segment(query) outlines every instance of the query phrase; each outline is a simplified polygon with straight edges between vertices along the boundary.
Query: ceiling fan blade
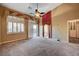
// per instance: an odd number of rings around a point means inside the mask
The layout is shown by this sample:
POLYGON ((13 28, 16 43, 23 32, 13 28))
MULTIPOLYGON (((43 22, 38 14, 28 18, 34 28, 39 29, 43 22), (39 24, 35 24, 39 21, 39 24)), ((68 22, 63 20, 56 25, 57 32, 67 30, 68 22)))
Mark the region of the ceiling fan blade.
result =
POLYGON ((28 13, 31 14, 35 14, 33 13, 28 13))
POLYGON ((40 14, 45 14, 45 12, 41 12, 40 14))
POLYGON ((32 9, 31 5, 30 7, 29 5, 28 9, 32 9))

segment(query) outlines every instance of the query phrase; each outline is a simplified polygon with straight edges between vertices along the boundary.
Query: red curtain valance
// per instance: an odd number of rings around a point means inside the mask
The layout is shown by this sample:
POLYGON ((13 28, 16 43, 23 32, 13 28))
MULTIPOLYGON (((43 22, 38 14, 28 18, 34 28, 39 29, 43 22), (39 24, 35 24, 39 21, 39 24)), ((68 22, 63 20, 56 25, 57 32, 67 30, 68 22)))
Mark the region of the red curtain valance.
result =
POLYGON ((42 16, 42 23, 43 25, 47 24, 50 25, 51 23, 51 11, 49 11, 49 12, 42 16))

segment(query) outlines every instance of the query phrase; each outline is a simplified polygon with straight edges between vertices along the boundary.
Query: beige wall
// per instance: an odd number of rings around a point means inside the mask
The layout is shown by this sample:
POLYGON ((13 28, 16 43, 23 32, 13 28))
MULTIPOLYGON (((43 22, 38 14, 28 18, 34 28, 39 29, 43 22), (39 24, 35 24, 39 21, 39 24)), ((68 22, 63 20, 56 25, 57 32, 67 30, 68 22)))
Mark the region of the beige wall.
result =
POLYGON ((0 44, 1 42, 1 14, 0 16, 0 44))
POLYGON ((79 4, 63 4, 53 10, 52 11, 52 21, 53 29, 55 26, 57 31, 58 29, 59 35, 59 39, 62 41, 66 42, 67 41, 68 43, 67 36, 68 38, 67 33, 67 21, 70 20, 79 19, 79 4))
POLYGON ((78 20, 77 27, 77 38, 79 38, 79 22, 78 20))
POLYGON ((17 40, 26 39, 26 34, 24 33, 16 33, 12 34, 7 34, 7 37, 6 42, 4 39, 4 43, 7 42, 16 41, 17 40))
POLYGON ((5 9, 7 8, 1 7, 0 8, 0 44, 14 41, 18 40, 27 39, 28 37, 28 33, 27 35, 28 30, 26 29, 28 29, 27 24, 27 22, 23 23, 25 24, 25 29, 26 27, 25 32, 19 33, 17 33, 7 34, 7 17, 9 14, 9 10, 5 9))

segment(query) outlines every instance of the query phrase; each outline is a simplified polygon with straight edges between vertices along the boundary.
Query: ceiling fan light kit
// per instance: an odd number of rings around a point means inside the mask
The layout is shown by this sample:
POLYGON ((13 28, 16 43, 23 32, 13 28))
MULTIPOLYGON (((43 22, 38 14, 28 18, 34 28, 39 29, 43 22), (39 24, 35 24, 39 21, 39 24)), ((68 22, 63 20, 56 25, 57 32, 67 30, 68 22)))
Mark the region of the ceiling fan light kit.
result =
MULTIPOLYGON (((29 13, 33 15, 34 15, 35 18, 40 18, 44 13, 45 12, 40 12, 38 8, 38 2, 36 5, 37 8, 35 9, 35 13, 29 13)), ((28 9, 33 9, 31 7, 28 9)))

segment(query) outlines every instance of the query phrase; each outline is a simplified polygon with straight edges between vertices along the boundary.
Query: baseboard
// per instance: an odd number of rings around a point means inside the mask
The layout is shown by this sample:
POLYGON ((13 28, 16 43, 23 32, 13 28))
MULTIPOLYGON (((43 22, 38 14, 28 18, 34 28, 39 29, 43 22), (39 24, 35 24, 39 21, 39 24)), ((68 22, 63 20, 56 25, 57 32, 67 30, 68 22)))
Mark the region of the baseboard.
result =
POLYGON ((24 39, 18 39, 9 41, 3 42, 1 42, 0 45, 8 43, 17 41, 22 40, 26 40, 24 39))

